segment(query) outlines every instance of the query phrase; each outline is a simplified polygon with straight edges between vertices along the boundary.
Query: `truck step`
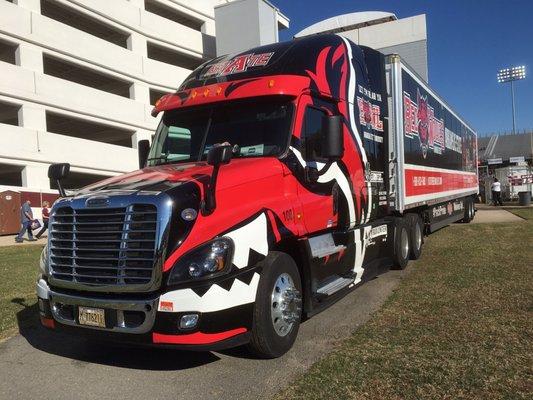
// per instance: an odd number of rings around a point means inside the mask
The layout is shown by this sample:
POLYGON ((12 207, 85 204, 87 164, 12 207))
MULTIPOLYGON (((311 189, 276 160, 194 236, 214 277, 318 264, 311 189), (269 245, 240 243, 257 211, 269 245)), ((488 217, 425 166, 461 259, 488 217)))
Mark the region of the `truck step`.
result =
POLYGON ((344 277, 336 276, 317 289, 317 295, 325 295, 329 296, 344 288, 350 284, 355 280, 352 278, 348 278, 344 277))

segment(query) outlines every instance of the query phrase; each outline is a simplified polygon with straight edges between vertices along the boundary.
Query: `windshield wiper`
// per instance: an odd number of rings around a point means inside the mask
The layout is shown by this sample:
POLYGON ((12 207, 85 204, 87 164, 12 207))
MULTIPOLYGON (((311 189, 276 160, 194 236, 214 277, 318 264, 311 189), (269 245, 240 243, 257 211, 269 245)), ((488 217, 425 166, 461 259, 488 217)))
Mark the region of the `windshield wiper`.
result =
MULTIPOLYGON (((158 160, 167 161, 168 157, 168 155, 164 154, 166 155, 163 155, 155 157, 147 158, 147 161, 154 161, 158 160)), ((160 163, 156 163, 157 166, 160 163)))

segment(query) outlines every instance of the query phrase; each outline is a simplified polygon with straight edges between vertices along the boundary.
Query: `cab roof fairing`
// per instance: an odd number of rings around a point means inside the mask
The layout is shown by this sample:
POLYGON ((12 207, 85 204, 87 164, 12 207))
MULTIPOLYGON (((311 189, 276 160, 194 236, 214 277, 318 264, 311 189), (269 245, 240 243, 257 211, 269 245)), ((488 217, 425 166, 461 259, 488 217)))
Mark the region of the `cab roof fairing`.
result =
MULTIPOLYGON (((344 43, 343 39, 335 34, 322 34, 257 47, 238 53, 218 57, 201 65, 192 72, 179 87, 178 91, 219 83, 250 78, 255 78, 276 75, 293 75, 308 76, 308 71, 314 71, 319 54, 325 47, 336 47, 344 43), (229 69, 218 73, 208 73, 213 66, 224 64, 229 69), (256 56, 264 55, 271 54, 268 62, 255 64, 256 56), (245 64, 240 64, 240 68, 227 64, 241 59, 245 56, 249 56, 245 64)), ((352 49, 359 48, 355 44, 351 43, 352 49)))
MULTIPOLYGON (((333 34, 324 34, 295 39, 291 41, 272 44, 255 48, 236 54, 225 55, 206 62, 193 71, 180 86, 175 94, 163 96, 153 109, 152 115, 156 115, 160 111, 186 106, 226 100, 264 95, 284 94, 297 96, 303 89, 304 84, 301 79, 305 79, 307 89, 311 89, 310 72, 316 71, 318 59, 325 48, 335 48, 345 43, 340 36, 333 34), (232 91, 232 96, 221 96, 219 90, 224 94, 229 86, 236 87, 242 83, 242 88, 232 91), (300 81, 302 86, 296 91, 291 80, 300 81), (271 80, 275 80, 275 85, 269 89, 266 84, 271 80), (255 85, 260 90, 252 90, 255 85)), ((354 58, 363 65, 363 49, 350 41, 354 58)))
POLYGON ((217 84, 213 84, 195 88, 179 91, 173 94, 168 94, 160 98, 156 103, 152 112, 152 116, 156 116, 159 112, 187 107, 234 100, 264 96, 285 96, 296 97, 309 88, 310 79, 302 76, 284 75, 277 75, 275 76, 267 76, 259 78, 251 78, 217 84))

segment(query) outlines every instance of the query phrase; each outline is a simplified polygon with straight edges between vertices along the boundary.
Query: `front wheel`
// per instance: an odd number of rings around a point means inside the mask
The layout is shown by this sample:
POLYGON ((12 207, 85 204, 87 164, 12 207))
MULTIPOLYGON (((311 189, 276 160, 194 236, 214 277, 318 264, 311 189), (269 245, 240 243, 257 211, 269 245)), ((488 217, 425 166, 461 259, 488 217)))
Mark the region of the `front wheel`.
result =
POLYGON ((264 261, 254 307, 254 319, 250 342, 248 347, 251 352, 262 358, 274 358, 279 357, 288 351, 293 345, 298 333, 302 310, 302 290, 300 276, 296 263, 289 255, 279 252, 271 252, 264 261))

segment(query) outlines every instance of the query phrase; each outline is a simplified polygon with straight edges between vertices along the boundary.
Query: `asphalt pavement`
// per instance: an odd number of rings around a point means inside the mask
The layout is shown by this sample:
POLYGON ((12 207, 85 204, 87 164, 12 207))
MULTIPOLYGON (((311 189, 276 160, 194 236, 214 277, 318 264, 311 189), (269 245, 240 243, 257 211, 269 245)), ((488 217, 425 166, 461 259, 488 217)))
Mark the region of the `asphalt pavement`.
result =
POLYGON ((273 360, 260 360, 251 358, 245 351, 238 349, 221 352, 201 353, 149 348, 124 348, 88 342, 80 338, 62 336, 41 327, 36 318, 37 307, 30 307, 20 312, 19 319, 31 321, 20 327, 20 334, 0 344, 0 399, 130 399, 268 399, 311 366, 316 361, 331 351, 339 341, 345 339, 377 310, 397 286, 401 279, 413 268, 423 268, 423 265, 410 263, 406 271, 390 271, 356 289, 328 309, 302 324, 299 336, 292 350, 281 358, 273 360))

